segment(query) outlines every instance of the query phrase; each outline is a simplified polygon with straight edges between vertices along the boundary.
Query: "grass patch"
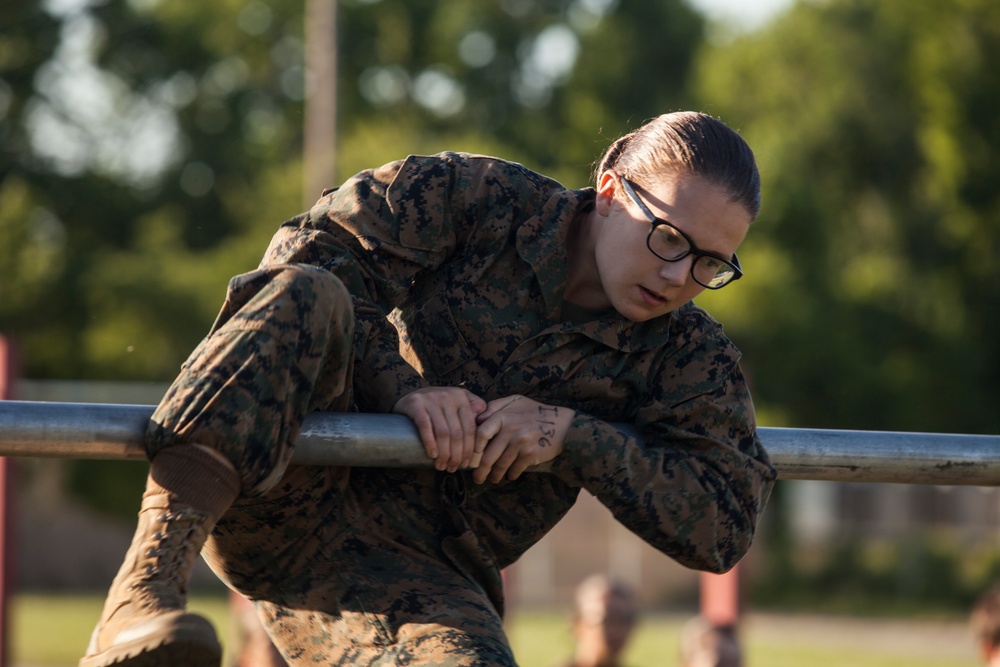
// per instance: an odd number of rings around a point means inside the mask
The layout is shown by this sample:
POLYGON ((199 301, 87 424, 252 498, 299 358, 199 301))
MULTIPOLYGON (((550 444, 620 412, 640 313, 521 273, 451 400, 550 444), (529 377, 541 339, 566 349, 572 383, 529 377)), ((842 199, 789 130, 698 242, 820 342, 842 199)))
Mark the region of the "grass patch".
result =
MULTIPOLYGON (((799 622, 794 616, 779 620, 751 615, 743 630, 747 665, 765 667, 843 667, 980 667, 973 650, 971 635, 965 636, 955 620, 945 642, 952 644, 948 653, 923 648, 920 641, 934 626, 927 622, 868 619, 861 623, 867 630, 859 635, 857 619, 847 626, 844 619, 815 617, 811 622, 799 622)), ((102 595, 21 594, 13 596, 10 606, 10 655, 13 664, 37 667, 74 667, 82 656, 103 603, 102 595)), ((513 617, 507 627, 520 667, 553 667, 566 661, 573 649, 566 613, 522 612, 513 617)), ((669 615, 649 615, 642 620, 628 649, 627 665, 673 665, 678 663, 678 639, 685 617, 669 615)), ((225 643, 230 627, 228 596, 222 595, 192 597, 191 608, 211 619, 225 643)))
MULTIPOLYGON (((512 619, 508 626, 508 633, 520 667, 550 667, 567 663, 572 654, 573 647, 568 616, 559 614, 536 612, 523 612, 512 619)), ((639 625, 627 649, 625 665, 678 665, 679 648, 678 641, 681 626, 685 619, 669 617, 649 617, 639 625)))
MULTIPOLYGON (((832 618, 825 630, 822 620, 814 621, 801 629, 794 618, 782 620, 751 617, 741 635, 744 642, 745 665, 765 667, 842 667, 847 664, 853 667, 979 667, 970 637, 966 638, 960 625, 948 635, 947 641, 960 642, 948 651, 926 651, 922 643, 911 641, 922 636, 925 627, 936 627, 933 623, 912 622, 904 623, 873 620, 869 623, 875 631, 859 636, 854 625, 844 625, 840 619, 832 618), (883 623, 886 628, 884 632, 878 630, 883 623)), ((572 645, 567 619, 559 615, 529 612, 518 615, 509 625, 508 630, 520 667, 551 667, 565 663, 571 655, 572 645)), ((679 636, 686 617, 667 615, 649 615, 641 622, 627 650, 624 665, 679 665, 679 636)))
MULTIPOLYGON (((100 614, 104 599, 103 594, 85 595, 20 594, 12 596, 9 609, 10 656, 13 664, 22 665, 62 667, 75 666, 83 655, 100 614)), ((215 625, 221 637, 225 637, 229 627, 228 596, 196 596, 191 599, 191 609, 209 618, 215 625)))

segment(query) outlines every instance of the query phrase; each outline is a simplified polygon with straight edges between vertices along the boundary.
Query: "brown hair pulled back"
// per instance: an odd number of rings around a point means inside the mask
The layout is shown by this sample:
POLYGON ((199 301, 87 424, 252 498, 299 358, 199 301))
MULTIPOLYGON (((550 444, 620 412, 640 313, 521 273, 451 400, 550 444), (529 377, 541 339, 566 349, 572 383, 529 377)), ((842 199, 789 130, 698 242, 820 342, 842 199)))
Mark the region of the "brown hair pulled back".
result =
POLYGON ((625 178, 647 188, 665 174, 698 176, 727 190, 733 201, 744 206, 754 219, 759 212, 761 203, 760 178, 753 153, 742 137, 720 120, 699 112, 684 111, 660 115, 634 131, 619 138, 608 148, 595 170, 595 176, 598 180, 605 171, 612 169, 625 178))

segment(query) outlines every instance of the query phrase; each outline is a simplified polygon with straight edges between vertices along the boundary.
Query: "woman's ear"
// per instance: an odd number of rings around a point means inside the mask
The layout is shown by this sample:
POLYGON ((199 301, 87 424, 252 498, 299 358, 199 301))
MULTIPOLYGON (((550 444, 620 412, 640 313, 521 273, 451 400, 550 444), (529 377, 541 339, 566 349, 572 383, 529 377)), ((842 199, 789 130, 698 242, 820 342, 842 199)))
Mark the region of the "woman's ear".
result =
POLYGON ((613 170, 607 170, 601 175, 598 181, 596 191, 596 200, 595 204, 596 210, 600 215, 605 216, 609 215, 612 203, 619 187, 618 176, 613 170))

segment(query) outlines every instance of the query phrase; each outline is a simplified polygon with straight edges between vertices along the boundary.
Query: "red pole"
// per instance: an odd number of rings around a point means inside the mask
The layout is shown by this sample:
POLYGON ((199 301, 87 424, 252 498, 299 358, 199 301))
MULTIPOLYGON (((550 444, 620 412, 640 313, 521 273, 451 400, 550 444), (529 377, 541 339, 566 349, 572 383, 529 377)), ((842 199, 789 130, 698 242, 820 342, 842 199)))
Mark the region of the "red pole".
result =
POLYGON ((723 626, 735 626, 739 619, 740 609, 740 601, 739 564, 730 571, 720 575, 709 573, 702 573, 700 577, 700 604, 702 617, 714 625, 723 626))
MULTIPOLYGON (((12 522, 13 476, 13 461, 7 458, 0 457, 0 667, 7 667, 10 652, 8 612, 8 600, 11 590, 11 575, 13 556, 12 522)), ((8 338, 0 335, 0 400, 9 400, 15 397, 14 386, 18 375, 18 371, 13 344, 8 338)))

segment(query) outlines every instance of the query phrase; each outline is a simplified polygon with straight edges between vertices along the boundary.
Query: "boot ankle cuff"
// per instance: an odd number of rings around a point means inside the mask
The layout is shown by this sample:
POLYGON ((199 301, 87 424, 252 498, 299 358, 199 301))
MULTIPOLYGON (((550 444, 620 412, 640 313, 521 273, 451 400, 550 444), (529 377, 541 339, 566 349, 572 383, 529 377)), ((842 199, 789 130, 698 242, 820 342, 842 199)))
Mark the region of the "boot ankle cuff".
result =
POLYGON ((232 505, 240 491, 240 477, 231 465, 197 446, 187 445, 176 445, 161 450, 151 462, 146 496, 168 493, 172 498, 207 513, 216 520, 232 505))

